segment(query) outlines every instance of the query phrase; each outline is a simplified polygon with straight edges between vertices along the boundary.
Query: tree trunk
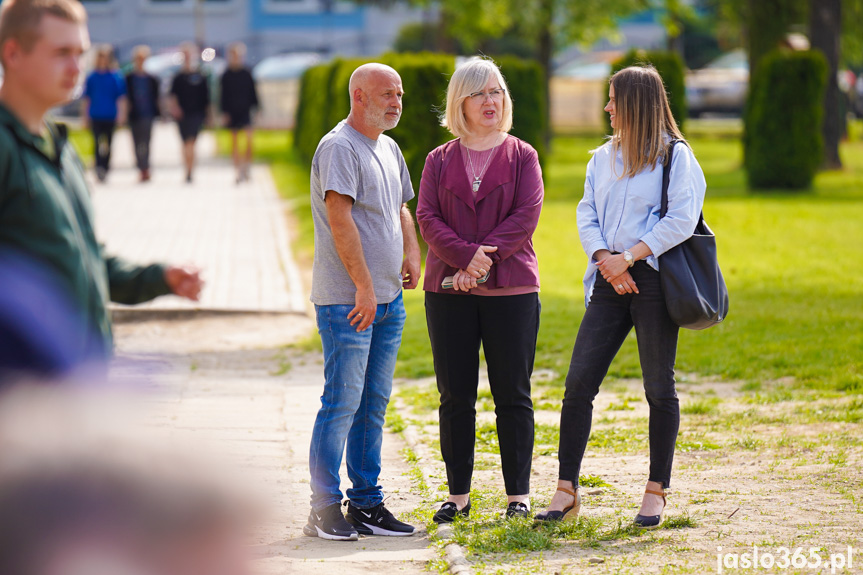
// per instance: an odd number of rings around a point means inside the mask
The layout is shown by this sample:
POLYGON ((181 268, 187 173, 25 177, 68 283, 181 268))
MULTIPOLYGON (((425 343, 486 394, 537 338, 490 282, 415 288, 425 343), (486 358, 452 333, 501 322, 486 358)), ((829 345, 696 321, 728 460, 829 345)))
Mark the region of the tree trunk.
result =
POLYGON ((841 96, 838 85, 837 76, 840 57, 841 16, 841 0, 810 0, 810 42, 812 49, 820 50, 826 57, 828 64, 828 75, 823 104, 824 108, 822 131, 824 142, 824 156, 821 165, 826 169, 838 169, 842 167, 839 151, 839 143, 843 130, 845 120, 842 116, 841 96))
POLYGON ((550 120, 551 108, 551 72, 553 52, 553 33, 552 29, 553 19, 553 0, 541 0, 540 4, 541 16, 538 44, 538 59, 542 67, 546 89, 545 94, 545 104, 546 124, 548 128, 545 135, 545 146, 547 151, 551 152, 551 135, 552 129, 550 120))
MULTIPOLYGON (((750 88, 752 84, 752 78, 756 75, 760 61, 765 54, 777 48, 784 43, 786 35, 793 19, 793 0, 748 0, 746 14, 746 36, 749 52, 750 88)), ((814 4, 820 0, 810 0, 814 4)))

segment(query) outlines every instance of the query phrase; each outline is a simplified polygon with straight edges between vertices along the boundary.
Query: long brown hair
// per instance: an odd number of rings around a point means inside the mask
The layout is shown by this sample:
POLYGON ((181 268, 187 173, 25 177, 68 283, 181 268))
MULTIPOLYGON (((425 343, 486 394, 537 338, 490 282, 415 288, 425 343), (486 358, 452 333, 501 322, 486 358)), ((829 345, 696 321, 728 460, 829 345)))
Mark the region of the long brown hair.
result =
POLYGON ((666 147, 666 136, 685 142, 672 114, 662 79, 652 65, 628 67, 617 72, 610 78, 610 85, 614 87, 616 124, 612 138, 612 158, 617 156, 618 151, 622 151, 624 172, 620 177, 633 177, 645 168, 652 169, 660 159, 665 157, 666 147))

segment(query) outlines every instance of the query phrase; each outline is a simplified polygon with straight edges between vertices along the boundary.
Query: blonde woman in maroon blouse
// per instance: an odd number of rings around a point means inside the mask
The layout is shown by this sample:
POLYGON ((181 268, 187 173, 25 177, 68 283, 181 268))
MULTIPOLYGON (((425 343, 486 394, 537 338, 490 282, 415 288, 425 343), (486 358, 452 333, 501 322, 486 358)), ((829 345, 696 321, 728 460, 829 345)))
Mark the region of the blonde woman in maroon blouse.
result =
POLYGON ((536 151, 530 145, 508 134, 512 126, 512 102, 499 69, 491 60, 477 59, 458 68, 450 80, 443 123, 457 138, 433 150, 427 157, 419 192, 417 218, 422 235, 429 247, 424 282, 426 313, 441 404, 439 409, 441 450, 446 466, 450 496, 433 518, 437 523, 449 523, 459 515, 468 517, 470 509, 470 489, 474 458, 475 426, 480 344, 485 356, 495 410, 504 481, 508 500, 506 517, 530 515, 529 484, 533 446, 534 422, 530 386, 540 314, 538 265, 531 238, 539 219, 543 196, 543 184, 536 151))

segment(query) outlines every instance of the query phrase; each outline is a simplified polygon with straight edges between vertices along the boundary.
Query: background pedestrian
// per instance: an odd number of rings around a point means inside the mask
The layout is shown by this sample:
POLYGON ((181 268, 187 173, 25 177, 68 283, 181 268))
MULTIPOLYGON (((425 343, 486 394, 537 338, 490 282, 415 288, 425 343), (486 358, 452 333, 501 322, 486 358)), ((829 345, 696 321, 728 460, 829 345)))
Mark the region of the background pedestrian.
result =
POLYGON ((113 135, 117 126, 125 124, 127 115, 126 85, 116 68, 113 51, 111 45, 102 45, 97 48, 95 69, 86 79, 82 102, 82 116, 89 125, 93 134, 96 174, 99 182, 105 182, 109 168, 113 135))
POLYGON ((186 182, 191 183, 196 160, 195 153, 195 146, 197 138, 207 118, 210 104, 210 97, 208 77, 200 69, 200 56, 198 47, 190 43, 185 43, 182 48, 183 65, 181 70, 173 79, 170 94, 170 103, 172 114, 177 121, 180 134, 183 144, 183 159, 186 172, 186 182))
POLYGON ((229 66, 221 78, 220 102, 224 118, 224 124, 231 131, 232 143, 232 157, 236 172, 236 183, 249 179, 249 168, 252 160, 253 146, 253 123, 252 112, 259 107, 259 101, 255 81, 249 69, 244 64, 246 46, 240 42, 229 45, 228 52, 229 66), (244 152, 240 151, 239 133, 244 133, 246 142, 244 152))
POLYGON ((145 63, 150 54, 150 47, 143 45, 139 45, 132 50, 133 64, 133 69, 126 77, 126 84, 128 96, 129 108, 128 120, 133 139, 137 167, 140 173, 140 182, 150 181, 150 145, 154 120, 160 116, 159 93, 159 82, 156 77, 146 72, 144 68, 145 63))

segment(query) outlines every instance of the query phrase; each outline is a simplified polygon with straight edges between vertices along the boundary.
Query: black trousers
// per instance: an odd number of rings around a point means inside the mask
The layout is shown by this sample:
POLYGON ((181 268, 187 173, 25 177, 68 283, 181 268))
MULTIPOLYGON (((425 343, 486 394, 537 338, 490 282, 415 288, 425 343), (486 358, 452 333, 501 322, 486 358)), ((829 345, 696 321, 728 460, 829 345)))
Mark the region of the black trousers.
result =
POLYGON ((94 146, 95 162, 97 170, 104 174, 108 171, 109 167, 113 135, 115 128, 115 120, 101 120, 91 119, 91 126, 94 142, 94 146))
POLYGON ((675 445, 679 427, 679 404, 675 388, 674 371, 679 329, 668 315, 657 272, 641 260, 630 271, 640 293, 618 295, 610 284, 597 272, 593 294, 578 332, 567 377, 561 417, 559 453, 559 479, 577 482, 591 427, 593 401, 613 359, 634 325, 636 333, 645 393, 649 406, 650 481, 660 482, 665 487, 669 487, 675 445))
POLYGON ((135 148, 136 162, 138 169, 142 171, 149 170, 150 166, 149 160, 150 154, 150 146, 153 122, 154 118, 140 118, 130 122, 131 131, 135 148))
POLYGON ((476 404, 477 397, 480 343, 484 351, 495 408, 497 430, 505 488, 508 495, 529 494, 534 437, 534 419, 530 379, 533 370, 541 306, 537 293, 509 296, 454 295, 425 292, 426 315, 441 403, 439 410, 441 453, 446 464, 449 492, 456 495, 469 493, 474 463, 476 404))

